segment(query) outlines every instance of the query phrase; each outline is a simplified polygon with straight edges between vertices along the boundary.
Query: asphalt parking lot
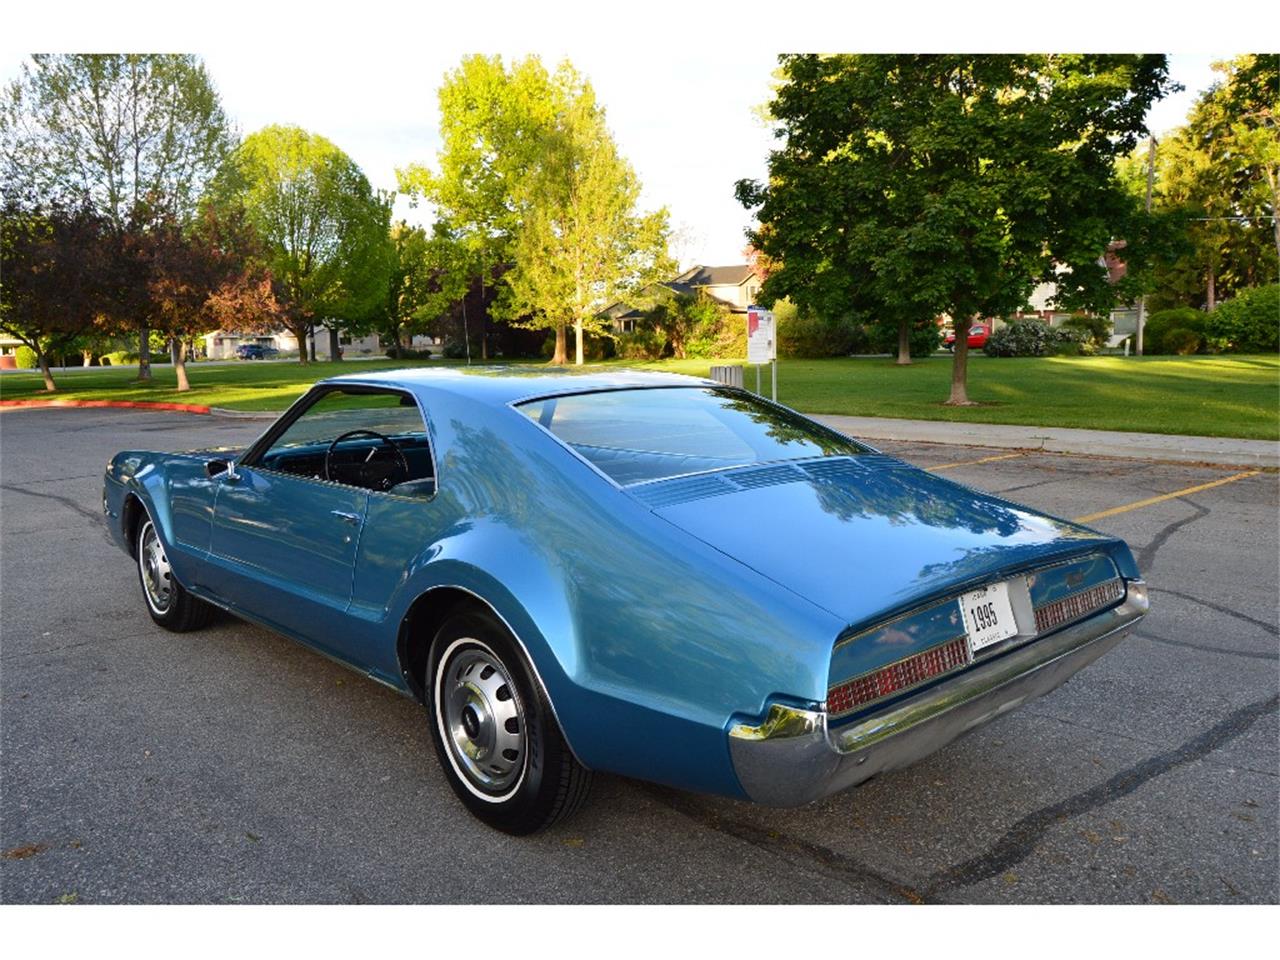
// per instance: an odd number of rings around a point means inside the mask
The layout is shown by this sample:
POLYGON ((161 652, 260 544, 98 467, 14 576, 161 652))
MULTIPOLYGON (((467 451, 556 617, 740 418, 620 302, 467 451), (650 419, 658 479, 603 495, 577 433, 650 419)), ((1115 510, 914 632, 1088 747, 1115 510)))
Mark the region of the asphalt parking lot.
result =
MULTIPOLYGON (((1266 472, 1102 517, 1092 523, 1129 541, 1152 588, 1152 613, 1126 642, 1056 692, 986 726, 915 766, 800 810, 772 810, 599 775, 588 808, 555 831, 520 841, 492 832, 466 814, 439 772, 419 706, 281 637, 223 616, 201 633, 168 635, 147 617, 131 561, 108 541, 99 506, 102 469, 111 453, 130 447, 170 450, 246 442, 264 423, 130 410, 9 410, 0 415, 0 894, 5 903, 110 902, 1277 902, 1280 653, 1277 646, 1278 476, 1266 472)), ((1059 516, 1079 518, 1234 476, 1241 470, 930 445, 877 444, 889 453, 1059 516)))

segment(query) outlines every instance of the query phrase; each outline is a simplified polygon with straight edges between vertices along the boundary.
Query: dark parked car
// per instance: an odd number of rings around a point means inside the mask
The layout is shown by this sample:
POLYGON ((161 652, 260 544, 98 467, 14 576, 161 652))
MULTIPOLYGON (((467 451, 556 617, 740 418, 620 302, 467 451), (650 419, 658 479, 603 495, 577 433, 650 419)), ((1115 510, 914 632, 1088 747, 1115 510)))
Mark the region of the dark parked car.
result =
POLYGON ((276 356, 279 351, 274 347, 267 345, 256 343, 249 343, 247 344, 241 344, 236 351, 236 356, 240 359, 250 360, 255 359, 265 359, 276 356))

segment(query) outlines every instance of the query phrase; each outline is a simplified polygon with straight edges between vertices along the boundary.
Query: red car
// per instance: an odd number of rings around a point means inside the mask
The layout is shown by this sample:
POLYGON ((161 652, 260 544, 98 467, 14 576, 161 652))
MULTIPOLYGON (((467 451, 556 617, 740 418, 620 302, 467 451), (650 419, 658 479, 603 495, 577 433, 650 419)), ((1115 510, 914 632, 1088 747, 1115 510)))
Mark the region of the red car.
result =
MULTIPOLYGON (((991 334, 991 328, 989 324, 978 323, 970 327, 968 337, 968 347, 980 349, 984 347, 991 334)), ((955 333, 953 329, 946 334, 944 341, 945 348, 950 351, 954 350, 955 338, 955 333)))

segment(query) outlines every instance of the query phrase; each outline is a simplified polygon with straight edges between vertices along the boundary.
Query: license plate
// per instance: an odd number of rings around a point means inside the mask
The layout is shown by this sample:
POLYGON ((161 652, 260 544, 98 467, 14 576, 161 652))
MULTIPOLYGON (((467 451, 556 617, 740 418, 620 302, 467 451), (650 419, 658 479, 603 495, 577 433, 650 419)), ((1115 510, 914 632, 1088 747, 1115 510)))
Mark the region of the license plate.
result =
POLYGON ((1018 630, 1010 602, 1008 584, 1001 582, 961 595, 959 602, 972 653, 974 653, 1017 634, 1018 630))

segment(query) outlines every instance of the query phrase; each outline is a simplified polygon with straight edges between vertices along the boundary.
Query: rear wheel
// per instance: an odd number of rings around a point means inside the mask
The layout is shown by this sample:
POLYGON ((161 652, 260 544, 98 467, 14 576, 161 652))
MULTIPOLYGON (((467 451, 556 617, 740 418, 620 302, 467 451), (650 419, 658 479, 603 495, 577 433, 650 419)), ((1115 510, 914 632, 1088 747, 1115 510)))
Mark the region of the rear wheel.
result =
POLYGON ((149 516, 144 516, 138 528, 135 553, 137 561, 139 577, 148 611, 156 623, 174 632, 184 632, 196 629, 206 624, 212 611, 210 606, 187 592, 174 577, 165 546, 149 516))
POLYGON ((527 835, 548 827, 577 811, 587 796, 592 775, 575 760, 563 737, 546 696, 510 632, 497 619, 482 613, 466 613, 449 618, 436 634, 427 666, 426 687, 432 737, 442 767, 454 792, 473 814, 493 828, 515 835, 527 835))

